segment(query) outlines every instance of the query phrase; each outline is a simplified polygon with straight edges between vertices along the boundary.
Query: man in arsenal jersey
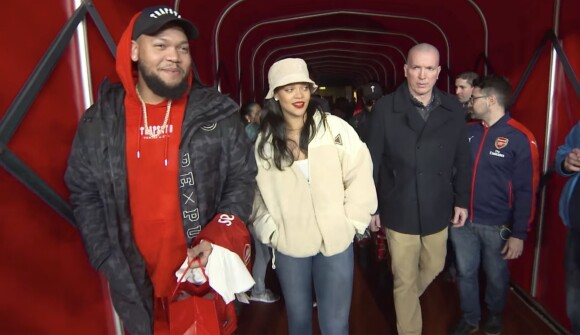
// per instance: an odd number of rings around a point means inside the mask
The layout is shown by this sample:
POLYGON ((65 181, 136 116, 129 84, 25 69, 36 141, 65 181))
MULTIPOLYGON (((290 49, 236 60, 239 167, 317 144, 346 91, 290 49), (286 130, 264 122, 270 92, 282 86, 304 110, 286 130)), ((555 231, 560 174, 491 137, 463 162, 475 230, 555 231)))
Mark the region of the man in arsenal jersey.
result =
POLYGON ((512 118, 507 111, 511 95, 511 87, 506 78, 498 76, 488 76, 476 80, 469 102, 472 117, 479 121, 470 124, 468 128, 468 136, 473 164, 472 187, 468 220, 463 227, 452 227, 449 232, 454 248, 458 273, 457 280, 463 317, 453 334, 470 334, 478 330, 481 316, 479 298, 479 269, 482 264, 487 280, 485 299, 488 310, 488 317, 484 326, 486 334, 499 334, 502 329, 502 314, 504 310, 509 286, 509 271, 507 261, 521 257, 528 229, 534 217, 536 192, 539 178, 539 167, 537 145, 533 135, 526 127, 512 118))

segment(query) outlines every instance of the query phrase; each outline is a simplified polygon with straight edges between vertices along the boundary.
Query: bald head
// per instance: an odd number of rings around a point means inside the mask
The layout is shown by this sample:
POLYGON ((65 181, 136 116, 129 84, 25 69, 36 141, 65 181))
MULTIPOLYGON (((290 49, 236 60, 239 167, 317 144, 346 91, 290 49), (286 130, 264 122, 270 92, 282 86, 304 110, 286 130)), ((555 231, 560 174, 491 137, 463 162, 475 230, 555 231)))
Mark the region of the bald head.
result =
POLYGON ((427 43, 422 43, 414 46, 408 51, 407 60, 407 64, 409 64, 409 60, 413 58, 416 54, 422 53, 426 53, 435 55, 436 62, 437 64, 435 65, 439 65, 439 61, 440 57, 438 49, 432 45, 427 43))
POLYGON ((439 51, 432 45, 423 43, 415 46, 409 50, 407 62, 404 66, 405 78, 406 76, 410 93, 425 105, 427 105, 431 98, 432 90, 438 78, 441 68, 439 65, 439 51))

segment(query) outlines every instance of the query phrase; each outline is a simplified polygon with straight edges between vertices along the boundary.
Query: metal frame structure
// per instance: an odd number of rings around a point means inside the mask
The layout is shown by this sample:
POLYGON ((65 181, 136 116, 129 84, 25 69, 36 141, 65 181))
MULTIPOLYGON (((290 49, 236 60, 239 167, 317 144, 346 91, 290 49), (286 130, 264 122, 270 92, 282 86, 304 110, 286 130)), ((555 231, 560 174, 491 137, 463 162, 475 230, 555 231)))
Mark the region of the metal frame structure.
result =
MULTIPOLYGON (((74 219, 72 209, 68 202, 64 199, 13 152, 6 146, 26 116, 30 108, 52 73, 55 66, 62 56, 78 29, 82 27, 83 36, 77 35, 78 40, 83 40, 79 45, 79 55, 80 61, 86 68, 80 70, 87 74, 91 72, 86 51, 86 34, 84 34, 84 23, 88 14, 92 19, 114 58, 116 51, 116 46, 112 38, 98 12, 90 0, 75 1, 76 9, 52 42, 13 101, 0 121, 0 166, 42 200, 68 222, 73 225, 74 219)), ((116 335, 124 334, 121 322, 111 304, 112 314, 116 335)), ((83 80, 83 89, 85 96, 85 103, 89 103, 91 99, 90 90, 90 81, 88 75, 83 80)))
POLYGON ((78 25, 83 21, 88 13, 92 18, 113 55, 115 54, 116 47, 100 16, 90 0, 84 0, 78 7, 62 28, 34 69, 6 112, 0 123, 0 165, 18 180, 24 184, 29 190, 38 196, 66 220, 71 223, 73 222, 72 208, 63 198, 10 150, 7 145, 20 125, 41 90, 73 37, 78 25))

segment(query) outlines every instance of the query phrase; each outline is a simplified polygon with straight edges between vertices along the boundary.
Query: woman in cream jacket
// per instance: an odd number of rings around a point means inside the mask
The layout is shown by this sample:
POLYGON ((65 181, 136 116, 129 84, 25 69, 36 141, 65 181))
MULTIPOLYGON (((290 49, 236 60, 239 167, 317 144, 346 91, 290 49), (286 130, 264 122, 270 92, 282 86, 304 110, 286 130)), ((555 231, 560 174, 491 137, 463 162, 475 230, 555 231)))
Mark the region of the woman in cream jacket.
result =
POLYGON ((275 62, 270 69, 268 75, 270 89, 266 97, 266 112, 256 144, 255 155, 258 167, 257 187, 252 218, 257 237, 263 243, 271 245, 274 250, 273 266, 276 270, 285 299, 290 334, 312 334, 312 283, 315 291, 322 334, 348 334, 348 322, 353 282, 353 237, 357 232, 362 234, 369 224, 372 213, 376 212, 377 203, 370 156, 367 148, 350 125, 341 119, 321 112, 313 104, 309 104, 311 94, 318 87, 309 77, 306 64, 302 59, 290 58, 275 62))

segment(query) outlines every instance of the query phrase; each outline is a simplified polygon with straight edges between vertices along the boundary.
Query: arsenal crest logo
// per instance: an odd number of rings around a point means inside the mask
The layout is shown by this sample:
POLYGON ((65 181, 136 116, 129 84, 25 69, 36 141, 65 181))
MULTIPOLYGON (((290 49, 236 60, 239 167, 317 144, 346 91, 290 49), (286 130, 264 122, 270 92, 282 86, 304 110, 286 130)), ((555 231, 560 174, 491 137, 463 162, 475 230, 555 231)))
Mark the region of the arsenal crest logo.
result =
POLYGON ((498 150, 501 149, 505 148, 508 145, 509 139, 504 137, 497 137, 495 141, 495 146, 498 150))

